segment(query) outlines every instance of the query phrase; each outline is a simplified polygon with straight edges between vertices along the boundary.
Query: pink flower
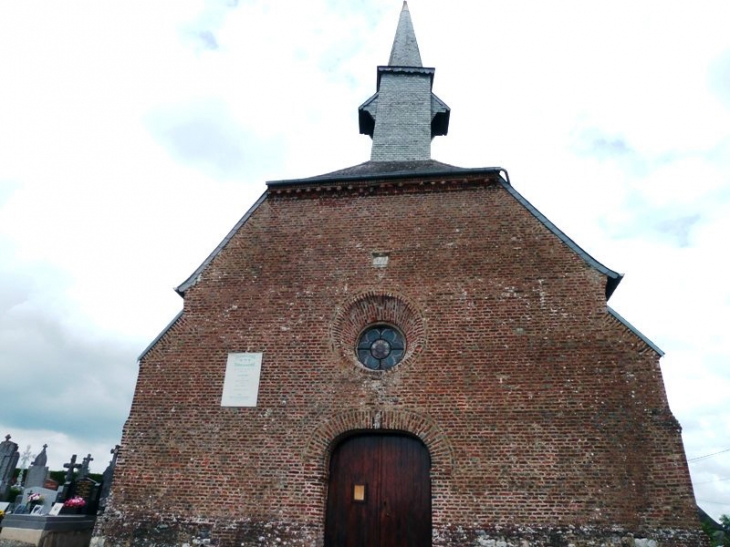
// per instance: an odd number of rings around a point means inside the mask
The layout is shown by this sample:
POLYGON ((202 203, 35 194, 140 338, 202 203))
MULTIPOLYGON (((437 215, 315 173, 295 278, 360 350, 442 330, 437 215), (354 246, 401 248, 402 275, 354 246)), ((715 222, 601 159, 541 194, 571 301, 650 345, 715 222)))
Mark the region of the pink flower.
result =
POLYGON ((64 507, 83 507, 86 505, 86 501, 82 498, 78 496, 76 496, 70 499, 69 499, 64 502, 64 507))

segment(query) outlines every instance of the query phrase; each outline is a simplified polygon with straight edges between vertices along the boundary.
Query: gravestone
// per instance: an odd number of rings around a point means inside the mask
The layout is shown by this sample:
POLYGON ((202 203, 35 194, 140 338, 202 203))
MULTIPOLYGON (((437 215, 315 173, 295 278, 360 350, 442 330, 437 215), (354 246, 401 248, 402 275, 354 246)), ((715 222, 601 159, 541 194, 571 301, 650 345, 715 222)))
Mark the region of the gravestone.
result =
POLYGON ((75 495, 75 489, 76 471, 82 467, 82 464, 76 463, 77 455, 73 454, 69 463, 63 464, 63 467, 67 470, 64 481, 64 484, 59 492, 57 501, 63 502, 75 495))
POLYGON ((12 484, 12 479, 15 468, 19 458, 18 445, 10 440, 12 436, 6 435, 4 442, 0 443, 0 501, 6 501, 12 484))
POLYGON ((103 474, 102 484, 101 488, 99 504, 101 511, 105 509, 113 480, 114 472, 120 450, 120 445, 116 445, 111 451, 112 459, 103 474))
POLYGON ((41 495, 43 499, 42 503, 38 504, 43 506, 43 514, 48 514, 53 505, 56 501, 57 491, 40 487, 35 487, 33 488, 24 488, 22 499, 22 504, 26 505, 26 507, 30 507, 29 498, 30 494, 35 493, 41 495))
POLYGON ((84 514, 88 514, 92 515, 96 514, 99 504, 101 485, 89 477, 88 476, 76 481, 75 488, 75 496, 83 498, 86 504, 80 512, 84 514))
POLYGON ((25 482, 25 489, 35 487, 40 488, 44 487, 46 479, 48 478, 49 468, 46 466, 47 462, 47 455, 46 451, 47 445, 44 444, 41 453, 38 454, 28 470, 25 482))

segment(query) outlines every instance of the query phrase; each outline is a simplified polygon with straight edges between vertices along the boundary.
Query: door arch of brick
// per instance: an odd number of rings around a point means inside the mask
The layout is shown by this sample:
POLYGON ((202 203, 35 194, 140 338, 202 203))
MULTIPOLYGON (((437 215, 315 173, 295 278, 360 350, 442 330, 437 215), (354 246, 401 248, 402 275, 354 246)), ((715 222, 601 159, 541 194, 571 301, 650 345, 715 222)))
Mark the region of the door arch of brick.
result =
POLYGON ((354 433, 371 431, 400 432, 410 434, 418 438, 426 445, 431 457, 431 476, 435 478, 451 476, 454 465, 453 449, 446 434, 431 418, 409 410, 399 409, 374 409, 364 410, 356 409, 342 412, 331 416, 315 428, 302 454, 302 459, 305 466, 318 469, 323 478, 328 479, 332 452, 341 439, 354 433))
POLYGON ((411 435, 380 430, 370 430, 345 436, 333 449, 328 487, 324 542, 325 547, 429 547, 432 539, 432 522, 430 460, 428 449, 419 438, 411 435))

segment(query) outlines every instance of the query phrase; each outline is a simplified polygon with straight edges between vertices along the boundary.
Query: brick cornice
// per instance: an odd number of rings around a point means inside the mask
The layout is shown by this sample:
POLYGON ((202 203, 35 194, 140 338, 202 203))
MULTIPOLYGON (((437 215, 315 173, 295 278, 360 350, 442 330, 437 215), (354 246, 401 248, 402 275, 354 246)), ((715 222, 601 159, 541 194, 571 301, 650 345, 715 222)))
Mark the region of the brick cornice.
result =
POLYGON ((490 176, 479 175, 467 176, 384 179, 376 177, 367 180, 310 182, 306 184, 286 186, 272 186, 267 189, 267 196, 274 199, 281 198, 313 198, 376 195, 386 195, 443 192, 475 189, 497 184, 499 179, 498 175, 490 176))

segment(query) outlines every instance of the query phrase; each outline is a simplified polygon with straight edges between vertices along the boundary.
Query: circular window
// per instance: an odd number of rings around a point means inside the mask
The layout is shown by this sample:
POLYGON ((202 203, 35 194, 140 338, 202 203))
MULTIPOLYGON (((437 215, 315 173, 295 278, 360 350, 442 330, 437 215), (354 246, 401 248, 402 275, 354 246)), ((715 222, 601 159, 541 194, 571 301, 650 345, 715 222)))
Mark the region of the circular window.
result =
POLYGON ((373 370, 386 370, 391 368, 401 361, 405 354, 405 339, 402 333, 395 328, 387 325, 376 325, 365 329, 359 338, 356 351, 359 361, 366 367, 373 370))

